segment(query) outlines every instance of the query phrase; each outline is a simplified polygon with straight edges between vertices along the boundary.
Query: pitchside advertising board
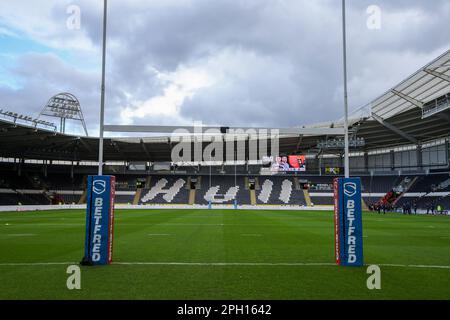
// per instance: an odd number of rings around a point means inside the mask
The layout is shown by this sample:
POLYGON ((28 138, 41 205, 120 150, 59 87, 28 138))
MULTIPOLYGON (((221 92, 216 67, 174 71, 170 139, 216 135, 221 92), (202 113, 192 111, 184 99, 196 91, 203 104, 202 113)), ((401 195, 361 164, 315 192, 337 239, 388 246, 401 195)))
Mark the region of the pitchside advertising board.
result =
POLYGON ((361 191, 361 185, 360 178, 335 178, 334 183, 334 208, 335 230, 335 248, 336 264, 344 266, 363 266, 363 245, 362 222, 361 191))
POLYGON ((87 201, 86 222, 85 252, 82 264, 91 265, 106 265, 112 263, 113 234, 114 214, 115 176, 89 176, 86 203, 87 201))

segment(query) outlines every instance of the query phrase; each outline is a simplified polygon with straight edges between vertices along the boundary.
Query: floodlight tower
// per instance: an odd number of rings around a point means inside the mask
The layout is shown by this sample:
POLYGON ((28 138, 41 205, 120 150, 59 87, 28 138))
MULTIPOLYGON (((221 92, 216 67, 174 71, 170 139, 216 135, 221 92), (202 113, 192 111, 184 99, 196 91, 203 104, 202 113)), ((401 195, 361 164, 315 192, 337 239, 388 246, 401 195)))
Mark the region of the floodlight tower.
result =
POLYGON ((88 136, 88 132, 84 118, 79 101, 73 94, 67 93, 60 93, 52 97, 51 97, 40 113, 36 120, 39 120, 42 116, 55 117, 60 119, 60 132, 65 133, 66 120, 73 120, 81 122, 86 136, 88 136))

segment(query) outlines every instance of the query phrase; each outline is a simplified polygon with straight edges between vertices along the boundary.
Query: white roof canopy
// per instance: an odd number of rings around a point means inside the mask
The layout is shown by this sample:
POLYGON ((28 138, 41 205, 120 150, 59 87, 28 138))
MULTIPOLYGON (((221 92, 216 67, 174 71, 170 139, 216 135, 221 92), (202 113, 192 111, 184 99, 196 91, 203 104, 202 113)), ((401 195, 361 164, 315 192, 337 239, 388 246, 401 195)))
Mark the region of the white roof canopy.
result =
POLYGON ((370 103, 372 113, 383 119, 387 119, 406 111, 416 108, 420 108, 425 104, 438 98, 450 92, 450 49, 427 65, 419 70, 409 77, 370 103))

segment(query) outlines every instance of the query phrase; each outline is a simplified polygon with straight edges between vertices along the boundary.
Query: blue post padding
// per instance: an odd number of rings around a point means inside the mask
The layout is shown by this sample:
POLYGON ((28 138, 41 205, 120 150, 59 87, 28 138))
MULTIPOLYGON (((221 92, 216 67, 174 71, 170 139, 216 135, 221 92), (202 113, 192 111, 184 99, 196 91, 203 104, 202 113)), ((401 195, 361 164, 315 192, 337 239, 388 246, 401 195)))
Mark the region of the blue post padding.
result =
POLYGON ((338 179, 339 201, 339 205, 338 209, 339 215, 339 241, 340 245, 339 258, 340 263, 342 266, 342 261, 345 259, 344 254, 345 250, 343 248, 345 245, 345 233, 344 210, 343 203, 344 205, 343 198, 343 186, 342 179, 338 179))
POLYGON ((339 225, 339 264, 345 266, 364 266, 363 253, 363 242, 361 192, 361 183, 360 178, 339 178, 338 195, 338 213, 339 217, 338 221, 339 225))
POLYGON ((111 176, 88 176, 86 218, 85 257, 95 265, 101 265, 110 264, 112 260, 112 249, 113 231, 114 209, 115 177, 111 176))

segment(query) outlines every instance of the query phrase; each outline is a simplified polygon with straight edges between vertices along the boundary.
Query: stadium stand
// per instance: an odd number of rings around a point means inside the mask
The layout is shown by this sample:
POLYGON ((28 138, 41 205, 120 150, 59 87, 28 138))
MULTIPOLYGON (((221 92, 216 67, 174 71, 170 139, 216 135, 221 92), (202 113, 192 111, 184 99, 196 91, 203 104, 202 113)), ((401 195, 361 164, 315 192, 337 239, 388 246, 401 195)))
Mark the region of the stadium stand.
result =
MULTIPOLYGON (((209 175, 130 175, 122 174, 117 176, 116 203, 123 204, 133 204, 140 180, 142 188, 137 204, 189 204, 191 189, 195 190, 194 204, 207 205, 210 200, 217 204, 233 204, 236 198, 238 204, 251 204, 251 195, 249 181, 253 181, 257 205, 292 205, 303 206, 307 205, 302 186, 307 186, 312 205, 317 205, 333 206, 333 176, 307 176, 301 177, 302 184, 298 177, 286 175, 281 176, 231 175, 212 175, 210 180, 209 175)), ((439 174, 398 176, 362 176, 363 201, 369 206, 383 201, 397 210, 406 204, 414 205, 423 210, 440 205, 450 210, 450 177, 448 173, 439 174)), ((20 177, 14 172, 6 172, 2 170, 0 182, 0 205, 18 205, 78 204, 82 200, 86 185, 86 174, 76 174, 72 177, 59 173, 49 173, 47 177, 24 171, 20 177)))
MULTIPOLYGON (((309 205, 333 205, 333 177, 343 171, 342 136, 317 133, 303 135, 288 133, 279 135, 278 156, 303 155, 306 162, 304 171, 286 174, 268 175, 260 153, 251 150, 250 145, 259 145, 264 139, 248 135, 245 142, 245 165, 216 162, 211 167, 204 161, 172 162, 171 152, 175 144, 170 135, 141 138, 137 137, 117 138, 105 137, 104 142, 104 173, 116 176, 116 202, 138 204, 190 204, 207 205, 209 201, 231 205, 236 199, 238 204, 269 205, 309 205)), ((352 146, 350 157, 350 174, 361 178, 364 203, 368 206, 378 203, 384 203, 395 208, 413 204, 424 210, 440 205, 449 210, 450 178, 450 85, 446 79, 449 75, 450 49, 349 117, 349 130, 355 139, 363 144, 352 146), (406 95, 414 99, 405 99, 406 95)), ((97 173, 99 142, 97 137, 73 136, 13 119, 1 118, 0 126, 0 205, 80 203, 85 202, 86 177, 97 173)), ((303 125, 304 129, 344 128, 343 120, 338 120, 319 124, 303 125)), ((200 151, 205 151, 208 144, 202 142, 200 151)))

